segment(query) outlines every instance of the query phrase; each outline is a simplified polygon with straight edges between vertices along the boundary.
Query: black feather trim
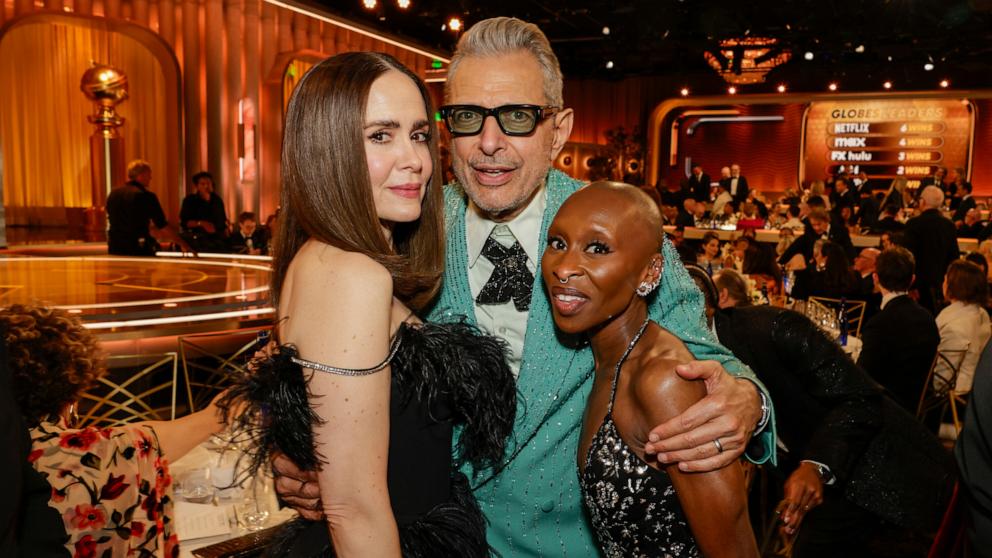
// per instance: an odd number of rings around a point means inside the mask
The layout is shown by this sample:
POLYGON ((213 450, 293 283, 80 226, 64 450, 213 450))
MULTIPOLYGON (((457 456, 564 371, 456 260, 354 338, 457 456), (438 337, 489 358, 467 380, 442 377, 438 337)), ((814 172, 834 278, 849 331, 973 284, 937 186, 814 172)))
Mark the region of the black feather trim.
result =
POLYGON ((457 460, 482 467, 498 464, 503 458, 507 439, 512 432, 516 408, 516 387, 512 373, 506 362, 506 343, 498 338, 481 334, 477 328, 465 322, 444 323, 432 323, 419 326, 405 326, 401 349, 393 359, 393 377, 401 386, 401 392, 410 395, 415 392, 432 407, 437 397, 447 397, 455 413, 454 421, 464 427, 454 452, 457 460))
POLYGON ((309 403, 308 378, 302 368, 290 359, 298 354, 294 346, 283 345, 276 348, 268 356, 255 358, 248 367, 247 373, 235 379, 232 386, 217 405, 223 410, 225 421, 234 421, 237 442, 242 442, 249 464, 247 468, 238 467, 242 474, 253 475, 270 460, 273 453, 278 451, 286 455, 303 470, 316 470, 320 463, 320 456, 316 450, 312 429, 323 422, 309 403), (244 412, 235 417, 231 411, 244 404, 244 412))

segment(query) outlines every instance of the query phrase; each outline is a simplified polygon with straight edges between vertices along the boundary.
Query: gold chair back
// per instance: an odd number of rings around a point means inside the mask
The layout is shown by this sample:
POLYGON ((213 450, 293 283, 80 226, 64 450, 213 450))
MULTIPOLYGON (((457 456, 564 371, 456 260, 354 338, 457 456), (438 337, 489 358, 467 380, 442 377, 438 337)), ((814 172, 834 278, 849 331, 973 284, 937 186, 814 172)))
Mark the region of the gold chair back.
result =
POLYGON ((178 371, 178 354, 174 352, 154 354, 116 355, 107 358, 108 374, 99 380, 98 384, 80 397, 80 426, 111 427, 133 422, 153 420, 171 420, 175 418, 176 408, 176 383, 178 371))
POLYGON ((964 403, 955 393, 956 381, 963 361, 969 348, 965 347, 960 349, 947 349, 938 351, 932 363, 924 385, 918 405, 916 415, 921 421, 932 411, 939 410, 941 422, 949 409, 951 411, 952 419, 955 429, 960 432, 961 424, 957 406, 964 403))
POLYGON ((242 373, 247 362, 259 347, 259 333, 271 331, 271 327, 262 327, 220 332, 187 335, 178 337, 179 352, 190 413, 202 408, 228 384, 228 378, 233 374, 242 373))

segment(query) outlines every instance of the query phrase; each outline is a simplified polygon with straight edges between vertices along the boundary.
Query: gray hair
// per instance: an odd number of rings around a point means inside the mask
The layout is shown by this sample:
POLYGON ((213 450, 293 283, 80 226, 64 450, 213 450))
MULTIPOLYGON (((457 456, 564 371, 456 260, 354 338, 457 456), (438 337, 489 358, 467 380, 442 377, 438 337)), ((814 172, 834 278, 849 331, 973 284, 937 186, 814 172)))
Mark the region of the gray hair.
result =
POLYGON ((143 173, 151 171, 151 165, 145 160, 139 158, 128 163, 127 168, 127 177, 129 180, 133 180, 143 173))
POLYGON ((524 51, 533 55, 542 69, 546 102, 553 106, 563 107, 563 79, 559 63, 545 34, 534 24, 513 17, 497 17, 481 21, 472 26, 459 40, 448 70, 448 78, 445 88, 445 95, 450 96, 450 84, 462 59, 466 57, 494 57, 524 51))

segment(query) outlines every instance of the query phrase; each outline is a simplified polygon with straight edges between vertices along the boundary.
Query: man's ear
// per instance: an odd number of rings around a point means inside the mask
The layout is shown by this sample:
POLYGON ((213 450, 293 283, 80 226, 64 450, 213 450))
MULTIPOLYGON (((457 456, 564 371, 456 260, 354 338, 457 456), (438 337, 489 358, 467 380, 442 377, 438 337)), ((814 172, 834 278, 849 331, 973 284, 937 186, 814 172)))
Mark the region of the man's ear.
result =
POLYGON ((552 116, 554 123, 554 132, 550 156, 550 160, 554 161, 569 139, 574 123, 574 111, 570 108, 565 108, 552 116))
POLYGON ((725 288, 719 289, 718 296, 718 307, 722 308, 726 304, 729 302, 730 298, 728 290, 725 288))

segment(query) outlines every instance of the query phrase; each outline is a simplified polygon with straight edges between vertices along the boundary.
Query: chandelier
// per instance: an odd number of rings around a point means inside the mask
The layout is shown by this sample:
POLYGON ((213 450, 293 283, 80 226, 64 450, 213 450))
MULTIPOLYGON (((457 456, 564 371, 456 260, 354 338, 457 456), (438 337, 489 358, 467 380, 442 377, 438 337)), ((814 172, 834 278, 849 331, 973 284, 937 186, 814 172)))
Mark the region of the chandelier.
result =
POLYGON ((781 47, 777 38, 748 37, 720 40, 719 49, 712 52, 704 52, 704 56, 709 65, 721 75, 727 83, 735 85, 744 85, 764 82, 766 76, 769 71, 791 59, 791 52, 781 47))

